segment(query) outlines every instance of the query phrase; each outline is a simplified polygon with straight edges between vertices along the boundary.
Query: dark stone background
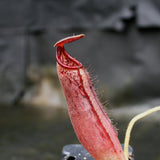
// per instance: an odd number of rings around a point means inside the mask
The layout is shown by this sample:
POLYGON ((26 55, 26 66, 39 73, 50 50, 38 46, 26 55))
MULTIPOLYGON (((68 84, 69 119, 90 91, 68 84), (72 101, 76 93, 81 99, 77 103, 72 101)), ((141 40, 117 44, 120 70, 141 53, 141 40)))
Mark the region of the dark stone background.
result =
POLYGON ((98 77, 100 84, 107 95, 120 101, 144 100, 150 98, 158 98, 160 95, 160 42, 160 0, 139 0, 135 1, 123 0, 63 0, 6 0, 0 2, 0 102, 6 104, 13 104, 17 102, 25 91, 26 83, 26 74, 27 68, 31 65, 38 65, 55 64, 55 48, 52 47, 56 41, 70 35, 82 33, 86 34, 85 38, 76 42, 66 46, 67 50, 84 64, 90 65, 95 69, 95 73, 98 77))

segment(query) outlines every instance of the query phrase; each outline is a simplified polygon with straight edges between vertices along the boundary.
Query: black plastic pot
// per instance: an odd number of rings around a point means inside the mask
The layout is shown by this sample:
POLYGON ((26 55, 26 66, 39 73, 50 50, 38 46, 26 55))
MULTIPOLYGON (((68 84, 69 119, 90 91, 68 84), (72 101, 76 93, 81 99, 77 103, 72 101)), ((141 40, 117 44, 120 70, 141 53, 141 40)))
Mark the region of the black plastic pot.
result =
MULTIPOLYGON (((94 160, 93 158, 86 150, 81 144, 70 144, 65 146, 64 145, 62 152, 62 159, 60 160, 94 160)), ((131 146, 129 146, 129 160, 134 160, 133 150, 131 146)), ((122 147, 123 149, 123 145, 122 143, 122 147)))

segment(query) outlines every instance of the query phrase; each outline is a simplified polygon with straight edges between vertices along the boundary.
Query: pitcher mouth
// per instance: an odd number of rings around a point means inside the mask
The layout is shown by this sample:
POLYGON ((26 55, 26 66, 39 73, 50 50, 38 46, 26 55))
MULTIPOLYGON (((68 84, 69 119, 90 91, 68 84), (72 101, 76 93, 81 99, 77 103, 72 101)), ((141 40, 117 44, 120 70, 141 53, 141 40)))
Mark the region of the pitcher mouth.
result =
POLYGON ((77 60, 71 56, 66 52, 64 47, 57 47, 56 55, 56 59, 59 65, 60 65, 65 68, 72 69, 76 69, 81 68, 83 67, 81 63, 77 60))
POLYGON ((59 65, 60 65, 65 68, 72 69, 76 69, 81 68, 83 67, 81 63, 77 60, 71 56, 67 53, 64 47, 64 44, 72 42, 81 38, 84 37, 84 34, 81 34, 79 35, 68 37, 57 42, 54 46, 57 47, 56 55, 56 59, 59 65))

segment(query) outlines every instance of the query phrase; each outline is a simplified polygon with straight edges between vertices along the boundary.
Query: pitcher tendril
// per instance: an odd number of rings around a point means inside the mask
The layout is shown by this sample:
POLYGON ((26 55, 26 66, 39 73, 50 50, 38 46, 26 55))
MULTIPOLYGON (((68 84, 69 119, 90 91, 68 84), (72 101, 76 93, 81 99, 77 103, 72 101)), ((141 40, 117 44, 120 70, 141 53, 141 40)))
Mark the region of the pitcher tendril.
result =
POLYGON ((160 111, 160 106, 159 106, 149 109, 146 111, 139 114, 134 117, 133 118, 129 123, 128 127, 127 128, 125 137, 124 146, 124 152, 126 160, 128 160, 128 149, 131 133, 132 129, 135 123, 139 120, 149 115, 154 112, 160 111))

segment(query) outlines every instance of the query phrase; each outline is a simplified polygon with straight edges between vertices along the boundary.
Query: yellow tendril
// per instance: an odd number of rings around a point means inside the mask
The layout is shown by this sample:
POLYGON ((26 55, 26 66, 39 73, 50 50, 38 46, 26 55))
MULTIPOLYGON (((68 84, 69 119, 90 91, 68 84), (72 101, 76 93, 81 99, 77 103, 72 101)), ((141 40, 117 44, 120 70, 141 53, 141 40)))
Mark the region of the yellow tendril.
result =
POLYGON ((128 160, 128 156, 129 158, 128 153, 129 141, 130 139, 131 131, 136 121, 137 121, 150 114, 157 111, 160 111, 160 106, 159 106, 152 108, 147 110, 147 111, 144 112, 139 114, 132 118, 132 120, 130 121, 126 131, 125 139, 124 144, 124 151, 125 159, 128 160))

